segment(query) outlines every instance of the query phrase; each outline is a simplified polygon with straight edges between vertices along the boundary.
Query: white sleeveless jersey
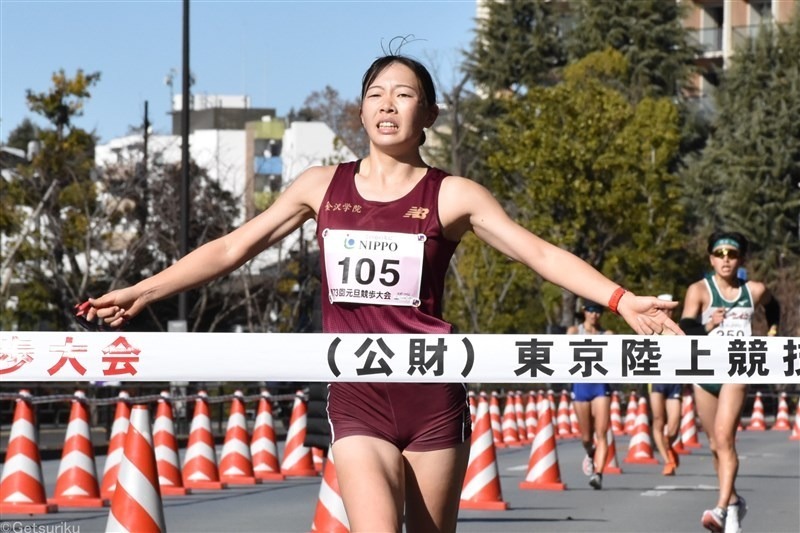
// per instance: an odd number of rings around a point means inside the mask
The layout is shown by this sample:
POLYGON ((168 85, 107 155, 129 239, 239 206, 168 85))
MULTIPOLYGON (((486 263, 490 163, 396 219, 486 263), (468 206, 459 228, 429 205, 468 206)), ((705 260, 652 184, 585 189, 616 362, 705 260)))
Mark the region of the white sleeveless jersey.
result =
POLYGON ((708 335, 737 336, 752 336, 752 321, 755 310, 751 294, 745 282, 739 287, 739 292, 734 300, 728 300, 723 297, 717 285, 713 275, 707 275, 704 280, 710 295, 710 305, 702 312, 702 323, 705 324, 709 322, 715 309, 720 307, 726 310, 724 318, 720 325, 710 331, 708 335))

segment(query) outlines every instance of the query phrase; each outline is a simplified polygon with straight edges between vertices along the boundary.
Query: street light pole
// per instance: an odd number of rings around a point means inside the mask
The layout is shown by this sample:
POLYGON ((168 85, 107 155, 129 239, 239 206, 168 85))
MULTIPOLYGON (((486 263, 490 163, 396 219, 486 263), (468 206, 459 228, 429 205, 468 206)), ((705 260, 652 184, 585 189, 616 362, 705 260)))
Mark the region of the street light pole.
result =
MULTIPOLYGON (((181 156, 182 168, 180 194, 180 252, 181 258, 188 253, 189 241, 189 153, 190 97, 189 36, 189 0, 183 0, 183 43, 182 66, 182 95, 181 118, 182 152, 181 156)), ((181 292, 178 297, 178 319, 186 324, 187 316, 187 296, 185 292, 181 292)))

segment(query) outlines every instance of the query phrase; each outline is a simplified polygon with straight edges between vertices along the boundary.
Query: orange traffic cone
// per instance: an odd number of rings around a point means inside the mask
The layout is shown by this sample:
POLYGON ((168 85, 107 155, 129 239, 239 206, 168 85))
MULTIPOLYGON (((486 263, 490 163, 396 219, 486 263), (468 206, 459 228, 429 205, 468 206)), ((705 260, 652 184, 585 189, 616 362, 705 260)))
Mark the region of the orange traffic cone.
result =
POLYGON ((525 417, 524 406, 522 400, 522 391, 516 391, 513 396, 515 417, 518 431, 518 439, 522 445, 529 443, 525 426, 525 417))
POLYGON ((324 452, 321 448, 315 447, 311 447, 312 455, 312 461, 315 469, 319 474, 323 473, 323 470, 325 458, 324 452))
POLYGON ((129 426, 130 408, 128 401, 130 397, 126 391, 120 391, 115 411, 103 473, 101 485, 100 489, 101 497, 108 499, 112 497, 115 490, 119 467, 123 452, 125 437, 129 426))
POLYGON ((781 431, 786 431, 791 430, 791 426, 789 418, 789 411, 786 392, 781 392, 777 411, 775 424, 771 428, 772 430, 781 431))
POLYGON ((336 474, 333 453, 329 447, 327 459, 325 463, 316 509, 312 524, 311 531, 318 531, 328 533, 349 533, 349 522, 345 510, 336 474))
POLYGON ((560 439, 567 438, 572 438, 572 430, 569 415, 569 399, 567 390, 562 390, 557 410, 557 416, 556 420, 557 432, 556 437, 560 439))
POLYGON ((570 401, 569 413, 572 437, 575 438, 580 438, 581 435, 579 423, 576 412, 574 406, 574 402, 570 401))
POLYGON ((262 391, 250 447, 254 473, 259 480, 280 481, 286 479, 280 471, 272 411, 271 397, 268 391, 262 391))
POLYGON ((505 510, 509 507, 502 497, 501 488, 491 427, 491 422, 489 412, 489 405, 484 394, 480 400, 477 407, 475 428, 472 433, 468 465, 462 490, 459 508, 464 509, 495 510, 505 510))
POLYGON ((632 437, 635 431, 638 405, 638 400, 636 391, 631 390, 626 410, 626 414, 624 422, 624 429, 625 433, 632 437))
POLYGON ((621 408, 618 390, 612 391, 610 410, 610 426, 615 436, 616 435, 623 435, 625 432, 623 422, 621 416, 621 408))
POLYGON ((207 402, 207 392, 199 391, 195 403, 189 438, 183 464, 183 486, 190 489, 218 490, 227 487, 220 480, 217 465, 215 444, 210 424, 209 410, 207 402))
POLYGON ((607 439, 608 450, 606 464, 601 472, 604 474, 621 474, 622 470, 617 459, 617 452, 614 433, 610 427, 608 428, 606 437, 607 439))
POLYGON ((249 444, 250 438, 247 426, 243 392, 237 389, 231 402, 230 411, 227 428, 219 465, 220 479, 223 483, 241 485, 252 485, 258 482, 254 474, 249 444))
POLYGON ((527 440, 530 444, 534 440, 538 423, 538 419, 535 394, 530 392, 526 403, 525 414, 525 423, 527 440))
POLYGON ((112 500, 106 528, 107 532, 127 531, 141 533, 159 533, 165 531, 163 508, 159 487, 158 474, 152 440, 148 409, 145 405, 134 405, 130 417, 130 425, 126 437, 116 488, 112 500))
POLYGON ((503 442, 507 446, 521 446, 521 442, 519 440, 519 432, 517 427, 515 410, 514 409, 513 393, 511 393, 506 395, 506 402, 503 410, 502 427, 503 442))
MULTIPOLYGON (((494 444, 496 448, 505 447, 503 440, 503 434, 499 401, 499 396, 497 391, 492 391, 489 407, 490 420, 494 444)), ((481 393, 481 395, 485 395, 485 393, 481 393)))
POLYGON ((800 401, 798 401, 795 417, 795 421, 792 432, 790 436, 790 440, 800 440, 800 401))
POLYGON ((96 472, 93 447, 89 424, 89 416, 84 392, 79 390, 74 393, 64 445, 55 488, 55 496, 47 501, 62 507, 102 507, 108 504, 108 500, 101 499, 96 472))
POLYGON ((297 390, 290 419, 290 424, 286 439, 283 462, 281 466, 281 471, 285 476, 314 477, 319 474, 314 468, 311 450, 303 444, 306 436, 307 420, 306 421, 307 411, 303 398, 303 392, 297 390))
POLYGON ((178 446, 174 428, 174 416, 169 391, 162 391, 158 402, 155 420, 153 426, 153 443, 160 489, 162 496, 169 495, 185 495, 190 492, 183 484, 178 452, 178 446))
POLYGON ((682 413, 680 427, 680 438, 684 447, 688 449, 694 448, 698 448, 702 446, 699 440, 698 435, 694 405, 693 396, 691 392, 688 391, 683 394, 682 405, 682 413))
POLYGON ((635 422, 635 429, 629 444, 628 454, 625 460, 626 463, 653 464, 659 464, 653 453, 652 441, 650 435, 650 429, 647 400, 644 395, 639 399, 638 412, 635 422))
POLYGON ((761 396, 761 392, 756 392, 753 408, 749 424, 746 426, 746 430, 751 431, 762 431, 766 430, 766 426, 764 414, 764 408, 761 396))
POLYGON ((45 494, 40 457, 37 441, 37 435, 35 417, 31 402, 31 396, 28 390, 21 390, 17 398, 2 475, 0 479, 0 516, 5 517, 14 514, 43 514, 57 511, 57 505, 47 503, 45 494))
POLYGON ((566 490, 566 485, 561 482, 552 416, 552 412, 549 399, 542 397, 537 404, 538 418, 537 432, 533 442, 529 459, 528 471, 524 481, 519 484, 520 489, 545 490, 566 490))
POLYGON ((472 390, 468 390, 468 401, 471 419, 471 427, 474 427, 477 409, 477 401, 475 392, 472 390))

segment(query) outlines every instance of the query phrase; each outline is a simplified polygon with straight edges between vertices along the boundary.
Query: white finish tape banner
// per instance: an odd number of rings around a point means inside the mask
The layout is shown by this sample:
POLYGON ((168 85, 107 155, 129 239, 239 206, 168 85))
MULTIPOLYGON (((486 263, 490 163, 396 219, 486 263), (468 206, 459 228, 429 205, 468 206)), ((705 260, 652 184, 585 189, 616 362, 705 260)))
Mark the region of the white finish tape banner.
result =
POLYGON ((443 382, 485 383, 560 383, 583 382, 616 383, 800 383, 800 337, 734 337, 530 335, 455 334, 447 335, 399 334, 149 333, 125 332, 24 332, 4 331, 0 333, 0 379, 6 381, 324 381, 443 382))

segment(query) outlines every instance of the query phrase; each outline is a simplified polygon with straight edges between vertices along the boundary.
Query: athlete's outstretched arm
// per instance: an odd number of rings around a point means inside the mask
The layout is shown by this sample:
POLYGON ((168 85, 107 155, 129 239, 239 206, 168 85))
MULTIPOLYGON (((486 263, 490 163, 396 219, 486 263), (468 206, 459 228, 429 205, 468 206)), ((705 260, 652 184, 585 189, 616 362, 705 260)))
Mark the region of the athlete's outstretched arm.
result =
POLYGON ((267 210, 238 228, 219 238, 204 244, 164 270, 132 286, 110 292, 99 298, 91 299, 86 318, 91 321, 98 317, 111 327, 118 327, 138 314, 149 304, 201 285, 233 271, 262 251, 276 243, 315 215, 331 173, 330 167, 314 167, 301 174, 276 200, 267 210))
MULTIPOLYGON (((442 198, 459 198, 459 202, 440 202, 440 212, 446 235, 451 238, 460 238, 464 231, 471 230, 482 240, 505 255, 526 265, 547 280, 587 299, 602 302, 609 302, 619 285, 608 279, 586 262, 574 255, 540 238, 510 219, 502 207, 486 188, 468 179, 452 176, 446 178, 442 186, 442 198)), ((660 333, 666 329, 682 335, 680 328, 663 311, 677 306, 678 302, 670 302, 651 297, 641 297, 628 292, 618 302, 618 312, 638 334, 660 333)))

